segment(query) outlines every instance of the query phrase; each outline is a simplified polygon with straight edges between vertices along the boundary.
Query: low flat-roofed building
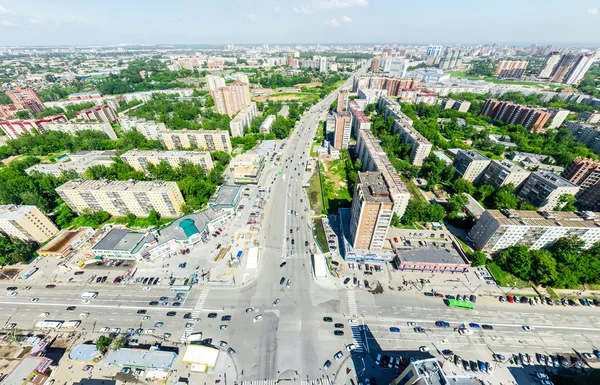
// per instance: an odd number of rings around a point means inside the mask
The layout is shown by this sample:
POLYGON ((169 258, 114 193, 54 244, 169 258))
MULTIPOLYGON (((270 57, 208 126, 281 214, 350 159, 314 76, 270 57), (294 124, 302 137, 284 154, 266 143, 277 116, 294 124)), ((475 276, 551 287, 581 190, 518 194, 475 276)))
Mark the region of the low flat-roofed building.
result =
POLYGON ((82 151, 68 155, 69 161, 60 161, 56 163, 51 163, 37 164, 26 169, 25 172, 29 174, 34 171, 46 174, 50 174, 57 177, 61 176, 63 172, 74 171, 79 175, 83 175, 88 168, 99 165, 101 166, 110 167, 114 162, 113 158, 116 156, 116 151, 112 150, 108 150, 106 151, 82 151))
POLYGON ((190 365, 190 370, 194 372, 206 372, 210 369, 215 367, 219 354, 219 349, 211 346, 192 344, 188 344, 181 360, 184 363, 190 365))
POLYGON ((230 161, 229 168, 233 171, 234 179, 236 184, 257 184, 264 166, 264 156, 261 154, 248 152, 246 153, 237 155, 230 161))
POLYGON ((66 257, 73 250, 88 239, 95 231, 89 227, 82 227, 76 230, 62 230, 56 237, 39 249, 37 250, 37 254, 41 256, 56 257, 66 257))
POLYGON ((448 375, 446 374, 437 358, 429 358, 431 359, 420 360, 412 362, 404 369, 398 377, 391 382, 391 385, 446 385, 450 384, 457 385, 481 385, 481 380, 475 376, 466 376, 448 375))
POLYGON ((398 250, 396 256, 393 261, 395 268, 402 271, 428 272, 441 273, 460 273, 468 271, 470 266, 469 262, 464 260, 458 253, 452 250, 449 252, 444 248, 432 249, 398 250))
POLYGON ((80 344, 71 349, 69 353, 69 359, 87 364, 93 364, 97 362, 103 356, 101 352, 97 349, 95 344, 91 344, 80 344))
POLYGON ((142 260, 142 253, 145 249, 151 235, 131 232, 128 230, 116 228, 110 231, 97 243, 90 249, 90 254, 96 257, 100 257, 106 259, 142 260))
POLYGON ((217 190, 214 195, 210 198, 208 204, 216 211, 220 211, 224 210, 232 213, 236 210, 242 195, 242 189, 240 186, 232 185, 221 185, 217 190))
POLYGON ((27 357, 22 359, 20 363, 3 379, 2 384, 5 385, 43 385, 48 382, 51 372, 50 367, 52 363, 51 359, 43 357, 27 357))
POLYGON ((446 165, 451 165, 453 162, 453 160, 449 157, 442 151, 433 151, 434 155, 439 159, 443 161, 446 165))
POLYGON ((106 367, 118 366, 119 367, 129 367, 145 369, 161 369, 167 371, 171 369, 177 357, 175 352, 159 350, 156 346, 149 349, 141 349, 123 348, 109 351, 109 352, 103 360, 106 367))

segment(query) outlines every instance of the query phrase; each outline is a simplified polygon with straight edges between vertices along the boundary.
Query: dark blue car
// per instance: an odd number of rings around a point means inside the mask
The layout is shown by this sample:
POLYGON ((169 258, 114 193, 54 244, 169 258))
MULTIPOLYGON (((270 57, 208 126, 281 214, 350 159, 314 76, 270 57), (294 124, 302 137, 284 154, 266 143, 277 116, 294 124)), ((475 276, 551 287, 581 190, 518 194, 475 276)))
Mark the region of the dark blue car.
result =
POLYGON ((445 321, 436 321, 435 324, 437 327, 450 327, 450 323, 449 323, 445 321))

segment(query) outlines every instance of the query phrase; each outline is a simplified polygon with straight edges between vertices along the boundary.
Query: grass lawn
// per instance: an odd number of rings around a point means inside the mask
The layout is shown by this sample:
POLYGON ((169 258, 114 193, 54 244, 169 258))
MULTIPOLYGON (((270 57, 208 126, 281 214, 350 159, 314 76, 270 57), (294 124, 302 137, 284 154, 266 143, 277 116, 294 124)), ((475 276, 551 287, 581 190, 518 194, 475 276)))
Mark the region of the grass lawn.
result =
POLYGON ((418 188, 412 180, 406 180, 405 178, 405 183, 408 190, 412 197, 418 200, 425 201, 427 201, 425 199, 418 188))
POLYGON ((528 288, 532 286, 530 282, 521 280, 521 279, 515 277, 509 273, 502 270, 498 265, 493 262, 491 262, 486 265, 496 281, 500 286, 507 287, 528 288))
POLYGON ((323 187, 325 191, 326 209, 329 213, 337 213, 339 208, 350 207, 352 199, 348 190, 346 175, 345 164, 343 160, 340 159, 325 163, 321 163, 321 170, 323 178, 323 187))
POLYGON ((327 240, 323 226, 322 219, 320 218, 315 218, 313 222, 313 227, 316 240, 319 246, 323 253, 325 253, 329 252, 329 248, 328 245, 327 240))
POLYGON ((309 181, 309 186, 307 189, 307 193, 310 203, 311 207, 315 213, 319 214, 322 213, 323 207, 322 193, 317 172, 315 172, 309 181))

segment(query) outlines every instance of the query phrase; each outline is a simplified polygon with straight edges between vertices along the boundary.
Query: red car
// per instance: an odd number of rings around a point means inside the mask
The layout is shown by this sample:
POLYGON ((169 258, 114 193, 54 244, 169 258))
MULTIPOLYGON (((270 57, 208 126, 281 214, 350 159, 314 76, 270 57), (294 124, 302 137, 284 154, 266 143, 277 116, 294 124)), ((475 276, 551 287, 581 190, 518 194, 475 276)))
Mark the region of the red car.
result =
POLYGON ((512 295, 511 297, 510 294, 507 298, 509 303, 514 303, 514 299, 512 295))
POLYGON ((399 243, 399 241, 397 237, 394 237, 393 239, 395 243, 399 243))
POLYGON ((46 285, 46 288, 51 289, 56 287, 56 285, 52 284, 48 284, 50 285, 46 285))

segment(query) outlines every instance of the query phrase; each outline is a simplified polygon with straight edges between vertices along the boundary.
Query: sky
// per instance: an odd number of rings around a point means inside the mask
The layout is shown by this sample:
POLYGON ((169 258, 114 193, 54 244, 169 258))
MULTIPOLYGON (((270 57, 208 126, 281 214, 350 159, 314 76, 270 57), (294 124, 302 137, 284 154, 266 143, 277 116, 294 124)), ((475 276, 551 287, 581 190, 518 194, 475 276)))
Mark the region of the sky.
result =
POLYGON ((540 44, 600 46, 600 0, 324 0, 0 0, 0 46, 149 44, 280 44, 383 43, 414 44, 514 44, 519 45, 540 44))

